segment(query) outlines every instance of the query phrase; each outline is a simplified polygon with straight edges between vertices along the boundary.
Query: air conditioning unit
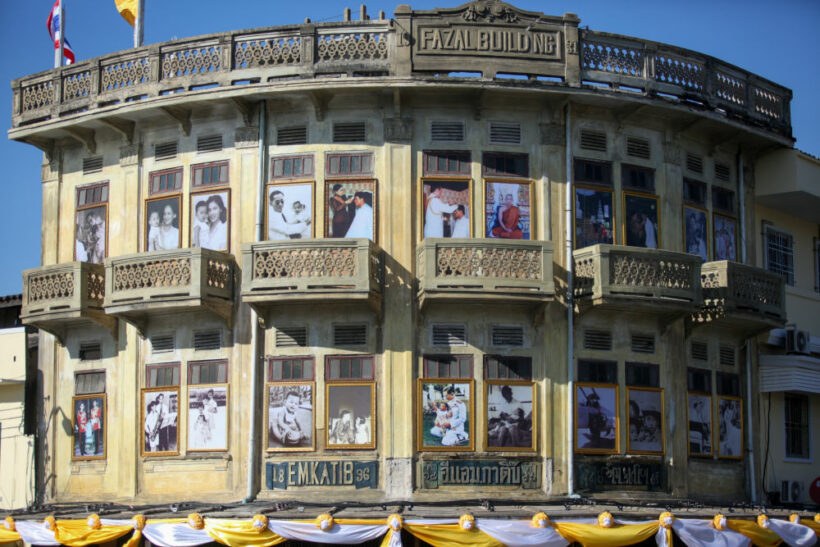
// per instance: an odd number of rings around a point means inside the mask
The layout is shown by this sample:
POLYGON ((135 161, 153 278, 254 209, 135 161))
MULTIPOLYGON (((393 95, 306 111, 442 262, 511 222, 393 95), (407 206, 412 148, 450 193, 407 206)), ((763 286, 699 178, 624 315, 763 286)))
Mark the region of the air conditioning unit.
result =
POLYGON ((799 502, 803 492, 803 486, 801 482, 795 481, 783 480, 781 483, 780 502, 785 503, 797 503, 799 502))
POLYGON ((811 337, 809 332, 793 329, 788 329, 786 332, 786 352, 790 354, 805 354, 807 355, 811 353, 810 346, 810 341, 811 337))

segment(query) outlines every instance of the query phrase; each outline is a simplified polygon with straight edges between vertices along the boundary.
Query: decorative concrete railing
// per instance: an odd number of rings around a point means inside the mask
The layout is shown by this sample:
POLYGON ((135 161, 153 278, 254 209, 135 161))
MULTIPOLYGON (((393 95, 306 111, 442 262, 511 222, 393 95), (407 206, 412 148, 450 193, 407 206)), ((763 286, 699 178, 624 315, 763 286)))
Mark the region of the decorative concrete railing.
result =
POLYGON ((441 297, 450 299, 455 298, 506 298, 517 296, 526 299, 544 300, 552 298, 554 294, 553 263, 553 247, 549 241, 517 241, 486 239, 476 239, 426 238, 417 246, 417 274, 419 281, 419 294, 426 299, 441 297))
POLYGON ((101 309, 105 290, 105 273, 103 265, 80 262, 70 262, 23 271, 23 297, 21 315, 24 320, 53 313, 76 312, 90 308, 101 309))
POLYGON ((243 245, 243 263, 242 298, 250 302, 263 302, 271 300, 325 298, 336 293, 342 296, 381 294, 382 264, 380 248, 368 239, 313 239, 307 240, 266 241, 243 245))
POLYGON ((701 283, 704 302, 704 313, 724 317, 739 313, 759 315, 762 320, 780 322, 785 321, 785 286, 783 278, 778 275, 759 268, 729 261, 707 262, 701 266, 701 283))
POLYGON ((575 267, 573 294, 579 300, 590 299, 594 302, 616 299, 655 299, 658 303, 675 302, 699 304, 701 300, 700 273, 700 260, 696 255, 651 249, 601 244, 573 251, 575 267))

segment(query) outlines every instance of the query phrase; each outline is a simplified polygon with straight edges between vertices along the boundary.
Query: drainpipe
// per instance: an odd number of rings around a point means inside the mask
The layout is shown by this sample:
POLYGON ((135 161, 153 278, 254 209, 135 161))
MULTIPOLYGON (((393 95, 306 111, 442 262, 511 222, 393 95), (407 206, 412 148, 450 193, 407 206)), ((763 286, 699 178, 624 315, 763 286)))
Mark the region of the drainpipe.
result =
POLYGON ((569 390, 567 402, 567 428, 568 439, 567 465, 568 497, 574 497, 574 448, 572 440, 575 426, 574 421, 573 403, 574 395, 574 330, 573 326, 574 316, 573 282, 574 266, 573 258, 572 209, 573 202, 572 181, 572 164, 571 101, 566 104, 565 137, 566 164, 565 227, 565 257, 567 276, 567 356, 568 384, 569 390))
MULTIPOLYGON (((256 407, 258 396, 259 377, 261 368, 260 363, 263 357, 263 350, 259 334, 258 314, 255 309, 251 309, 251 343, 253 354, 251 376, 251 402, 249 406, 250 414, 250 440, 248 458, 247 495, 242 503, 249 503, 254 501, 257 494, 256 483, 257 471, 256 467, 257 447, 257 414, 256 407)), ((262 100, 259 104, 258 175, 258 187, 257 197, 258 201, 255 222, 255 241, 263 241, 263 214, 265 203, 265 190, 267 155, 267 128, 266 101, 262 100)))
MULTIPOLYGON (((747 450, 751 501, 757 504, 756 478, 754 454, 754 433, 752 413, 753 408, 752 375, 752 361, 751 354, 752 346, 751 339, 747 339, 745 344, 746 364, 746 384, 747 394, 746 398, 747 406, 746 412, 748 437, 747 450)), ((744 166, 742 152, 739 148, 737 156, 737 168, 739 180, 739 190, 740 202, 739 211, 741 243, 740 248, 741 252, 740 257, 742 263, 746 264, 747 260, 746 239, 746 228, 744 166)))

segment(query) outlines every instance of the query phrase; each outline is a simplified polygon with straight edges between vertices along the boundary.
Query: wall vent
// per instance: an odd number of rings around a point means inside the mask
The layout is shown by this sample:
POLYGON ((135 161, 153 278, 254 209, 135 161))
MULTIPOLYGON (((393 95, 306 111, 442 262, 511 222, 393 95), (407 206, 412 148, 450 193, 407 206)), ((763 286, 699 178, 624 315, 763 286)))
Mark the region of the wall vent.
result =
POLYGON ((152 353, 156 353, 169 352, 175 350, 174 339, 174 335, 159 335, 157 336, 153 336, 150 338, 152 353))
POLYGON ((82 162, 82 171, 84 175, 101 171, 103 166, 103 156, 96 156, 94 157, 84 158, 82 162))
POLYGON ((690 348, 690 352, 691 358, 695 360, 706 361, 708 360, 708 344, 701 342, 692 342, 690 348))
POLYGON ((632 334, 631 339, 631 348, 633 353, 646 353, 650 354, 655 353, 655 336, 652 334, 632 334))
POLYGON ((222 139, 222 135, 211 135, 209 136, 202 136, 197 138, 197 152, 206 152, 221 151, 223 147, 222 139))
POLYGON ((524 346, 524 330, 522 326, 515 326, 493 325, 491 328, 491 337, 492 345, 497 347, 502 346, 520 347, 524 346))
POLYGON ((205 331, 195 332, 193 343, 195 352, 196 351, 216 350, 222 348, 221 337, 221 330, 213 330, 211 331, 205 331))
POLYGON ((626 141, 627 155, 638 158, 646 159, 650 159, 650 144, 648 139, 637 137, 628 136, 626 141))
POLYGON ((307 144, 308 140, 308 133, 307 126, 303 125, 304 126, 296 126, 279 128, 277 131, 277 145, 292 145, 307 144))
POLYGON ((105 393, 105 371, 99 372, 89 372, 77 373, 75 376, 75 395, 83 395, 101 393, 105 393))
POLYGON ((98 342, 89 342, 87 343, 81 343, 79 350, 79 359, 82 361, 86 361, 99 360, 102 358, 101 353, 101 344, 98 342))
POLYGON ((580 149, 603 152, 607 152, 607 138, 605 133, 589 130, 581 130, 580 135, 580 149))
POLYGON ((735 352, 735 348, 732 346, 721 345, 719 349, 719 361, 721 365, 735 366, 736 361, 735 352))
POLYGON ((284 327, 276 329, 275 340, 276 347, 307 347, 307 327, 284 327))
POLYGON ((715 165, 715 179, 722 181, 729 182, 731 177, 731 167, 725 164, 717 163, 715 165))
POLYGON ((431 328, 431 344, 434 346, 467 346, 467 336, 466 325, 460 324, 433 324, 431 328))
POLYGON ((458 121, 432 121, 431 126, 430 139, 434 142, 460 142, 464 141, 465 135, 465 126, 464 122, 458 121))
POLYGON ((489 130, 490 134, 490 144, 504 144, 521 145, 521 123, 505 122, 490 122, 489 130))
POLYGON ((688 152, 686 160, 686 166, 688 170, 696 173, 703 174, 703 159, 701 156, 689 153, 688 152))
POLYGON ((342 325, 333 325, 333 340, 334 346, 364 346, 367 342, 367 325, 363 324, 346 324, 342 325))
POLYGON ((347 123, 333 123, 333 143, 362 143, 366 142, 366 127, 365 122, 351 122, 347 123))
POLYGON ((178 144, 176 141, 175 141, 156 144, 154 148, 154 156, 155 160, 162 160, 171 159, 176 157, 178 153, 178 144))
POLYGON ((612 335, 611 331, 601 330, 591 330, 589 329, 584 331, 584 349, 608 351, 612 349, 612 335))

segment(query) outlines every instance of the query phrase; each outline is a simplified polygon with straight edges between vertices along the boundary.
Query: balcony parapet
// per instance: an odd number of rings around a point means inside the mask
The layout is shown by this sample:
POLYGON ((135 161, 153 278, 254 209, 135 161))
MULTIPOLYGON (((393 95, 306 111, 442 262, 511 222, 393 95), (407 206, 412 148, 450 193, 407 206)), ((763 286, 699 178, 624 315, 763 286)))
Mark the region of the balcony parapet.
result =
POLYGON ((234 291, 235 263, 233 256, 225 253, 199 248, 191 248, 141 253, 106 259, 105 263, 106 277, 104 307, 107 314, 117 316, 133 324, 143 333, 147 322, 152 315, 184 311, 210 311, 225 321, 229 329, 232 323, 234 291))
POLYGON ((625 312, 640 313, 651 313, 672 319, 687 315, 700 308, 702 304, 700 278, 700 258, 695 255, 654 249, 600 244, 573 251, 575 271, 573 289, 577 311, 582 313, 594 309, 608 309, 625 312))
POLYGON ((553 261, 553 244, 545 241, 516 241, 489 239, 426 238, 417 246, 418 297, 422 308, 429 302, 489 303, 543 305, 554 298, 553 261))
POLYGON ((321 239, 297 240, 255 242, 243 245, 242 254, 243 275, 241 296, 243 300, 255 308, 263 320, 269 307, 297 302, 308 302, 313 304, 365 302, 381 317, 383 265, 382 253, 379 247, 368 239, 321 239))
POLYGON ((106 327, 115 338, 117 334, 117 319, 106 315, 103 309, 103 302, 105 291, 105 270, 102 264, 95 264, 83 262, 68 262, 23 271, 23 296, 21 318, 24 324, 33 326, 53 334, 63 344, 68 328, 87 326, 90 322, 106 327))
POLYGON ((690 325, 694 327, 707 325, 718 326, 736 331, 744 338, 748 338, 766 330, 784 325, 786 321, 784 280, 778 275, 760 268, 729 261, 717 261, 703 264, 701 268, 701 283, 703 298, 703 307, 691 317, 690 325))

